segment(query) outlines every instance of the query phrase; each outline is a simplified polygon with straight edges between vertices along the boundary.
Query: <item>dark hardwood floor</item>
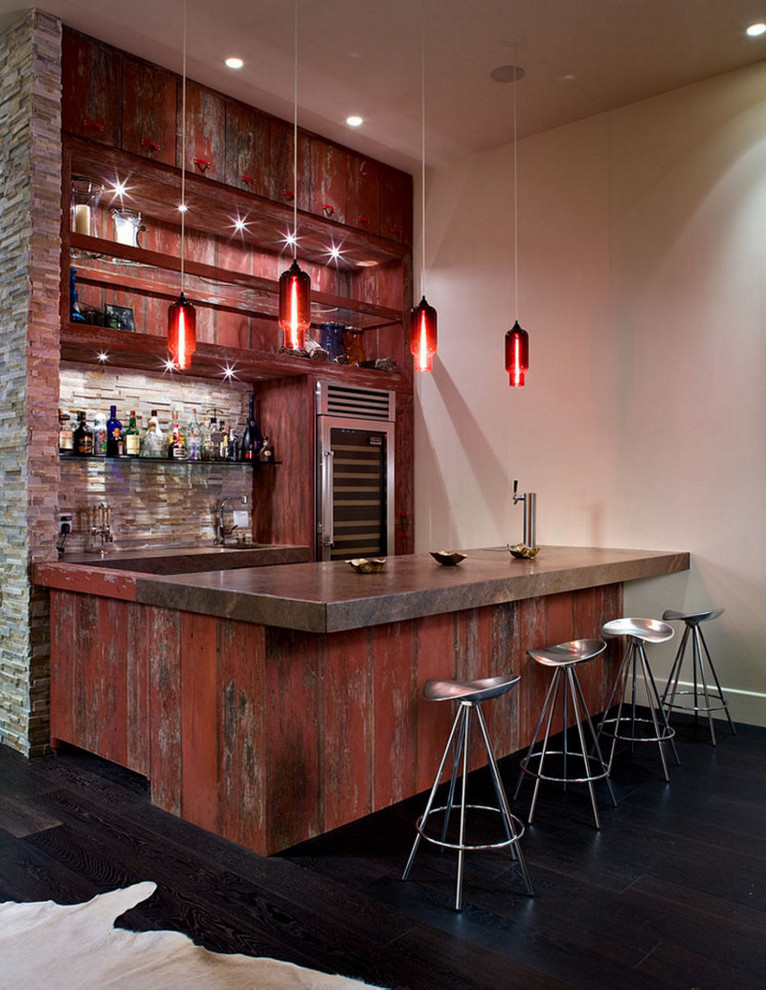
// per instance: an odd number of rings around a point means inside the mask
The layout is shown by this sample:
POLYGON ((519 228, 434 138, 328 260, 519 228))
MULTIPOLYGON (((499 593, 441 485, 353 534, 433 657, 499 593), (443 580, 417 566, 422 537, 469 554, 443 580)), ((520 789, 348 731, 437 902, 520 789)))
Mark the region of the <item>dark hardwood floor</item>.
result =
MULTIPOLYGON (((464 912, 453 913, 454 859, 422 843, 409 883, 399 880, 424 799, 414 799, 266 860, 149 806, 145 780, 77 750, 30 761, 0 746, 0 900, 83 901, 100 892, 151 878, 159 885, 153 897, 122 917, 125 928, 177 928, 212 950, 270 956, 390 987, 429 990, 456 988, 598 988, 626 990, 766 988, 766 729, 741 725, 735 738, 722 731, 717 749, 689 722, 679 728, 678 745, 683 766, 672 769, 669 785, 662 780, 654 746, 618 757, 612 775, 620 807, 614 810, 601 790, 602 831, 594 830, 585 790, 543 788, 535 821, 522 840, 537 896, 526 899, 507 852, 479 852, 467 857, 464 912)), ((509 793, 513 792, 518 762, 509 758, 502 767, 509 793)), ((523 814, 532 789, 528 783, 512 810, 523 814)))

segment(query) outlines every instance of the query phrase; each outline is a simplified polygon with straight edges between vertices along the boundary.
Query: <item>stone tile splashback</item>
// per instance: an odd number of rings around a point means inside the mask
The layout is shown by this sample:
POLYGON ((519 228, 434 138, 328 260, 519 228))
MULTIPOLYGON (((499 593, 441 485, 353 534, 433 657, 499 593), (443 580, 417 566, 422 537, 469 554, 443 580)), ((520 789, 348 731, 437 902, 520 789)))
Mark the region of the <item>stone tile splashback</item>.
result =
MULTIPOLYGON (((60 511, 72 512, 74 529, 66 544, 67 551, 80 552, 98 545, 90 532, 92 509, 106 503, 111 511, 112 549, 137 549, 172 545, 189 546, 214 542, 214 507, 225 497, 253 496, 254 473, 250 466, 223 463, 154 461, 146 459, 61 459, 60 511)), ((126 427, 131 409, 136 409, 138 426, 142 433, 151 411, 157 409, 161 428, 166 434, 172 424, 173 409, 177 411, 185 426, 194 408, 199 419, 210 412, 234 427, 240 437, 247 421, 249 388, 238 383, 216 386, 209 381, 168 376, 151 377, 133 372, 62 363, 60 373, 60 405, 75 418, 77 410, 85 410, 91 425, 97 412, 109 413, 109 405, 116 404, 118 417, 126 427)))
POLYGON ((28 755, 44 750, 48 737, 49 687, 47 591, 30 583, 30 564, 55 556, 55 515, 59 473, 55 453, 59 315, 61 155, 60 140, 60 23, 49 15, 31 9, 0 30, 0 184, 3 188, 0 215, 0 257, 4 263, 0 288, 0 487, 4 502, 0 518, 0 740, 28 755))

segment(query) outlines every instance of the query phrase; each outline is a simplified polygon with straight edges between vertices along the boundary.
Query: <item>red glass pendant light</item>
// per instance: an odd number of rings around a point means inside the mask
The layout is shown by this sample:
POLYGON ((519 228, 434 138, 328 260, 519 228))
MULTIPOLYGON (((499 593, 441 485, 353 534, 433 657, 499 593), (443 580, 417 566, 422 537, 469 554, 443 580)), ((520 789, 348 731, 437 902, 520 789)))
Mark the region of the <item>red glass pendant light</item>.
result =
POLYGON ((311 324, 310 305, 310 276, 301 270, 295 258, 292 264, 279 278, 279 322, 284 334, 284 348, 292 350, 303 349, 305 342, 305 331, 311 324))
POLYGON ((437 311, 427 303, 424 295, 419 304, 411 309, 410 328, 410 349, 414 359, 414 366, 416 371, 426 372, 432 371, 433 363, 433 358, 437 350, 437 311))
POLYGON ((527 333, 516 320, 512 328, 505 333, 505 364, 506 370, 509 374, 509 383, 511 387, 525 386, 525 374, 529 367, 529 339, 527 333))
POLYGON ((190 366, 191 356, 196 348, 196 315, 194 307, 185 297, 182 291, 178 300, 170 305, 168 309, 168 347, 173 357, 174 366, 182 371, 190 366))

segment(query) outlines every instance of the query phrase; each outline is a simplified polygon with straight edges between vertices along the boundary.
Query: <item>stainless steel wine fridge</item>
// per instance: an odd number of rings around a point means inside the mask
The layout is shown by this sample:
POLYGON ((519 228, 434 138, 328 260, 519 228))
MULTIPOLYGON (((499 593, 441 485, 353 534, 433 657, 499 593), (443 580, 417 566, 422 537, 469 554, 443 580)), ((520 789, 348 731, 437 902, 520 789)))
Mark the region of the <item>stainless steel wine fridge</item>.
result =
POLYGON ((321 560, 345 560, 359 557, 384 556, 394 552, 394 459, 395 393, 390 391, 350 387, 319 381, 316 388, 317 416, 317 557, 321 560))

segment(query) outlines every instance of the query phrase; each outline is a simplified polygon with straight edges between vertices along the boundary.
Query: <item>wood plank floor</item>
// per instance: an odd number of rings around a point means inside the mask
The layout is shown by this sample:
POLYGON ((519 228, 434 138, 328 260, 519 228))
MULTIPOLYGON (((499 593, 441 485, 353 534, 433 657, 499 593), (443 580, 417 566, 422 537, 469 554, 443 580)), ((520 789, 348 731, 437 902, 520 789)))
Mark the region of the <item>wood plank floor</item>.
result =
MULTIPOLYGON (((766 988, 766 729, 744 726, 713 748, 705 733, 686 723, 679 730, 678 746, 683 766, 672 769, 669 785, 662 780, 654 746, 618 756, 613 776, 619 807, 614 810, 601 792, 602 831, 594 830, 584 789, 543 788, 534 825, 524 835, 524 848, 537 897, 525 898, 507 852, 480 852, 467 857, 464 911, 452 912, 454 859, 430 847, 420 849, 408 883, 399 880, 424 802, 419 797, 271 858, 259 857, 149 806, 145 780, 76 750, 32 761, 0 746, 0 900, 79 902, 104 891, 151 878, 159 887, 151 899, 122 917, 125 928, 177 928, 212 950, 270 956, 390 987, 429 990, 456 988, 619 988, 623 990, 766 988)), ((510 758, 501 766, 510 794, 514 790, 518 762, 510 758)), ((532 788, 528 783, 512 809, 523 816, 532 788)))

